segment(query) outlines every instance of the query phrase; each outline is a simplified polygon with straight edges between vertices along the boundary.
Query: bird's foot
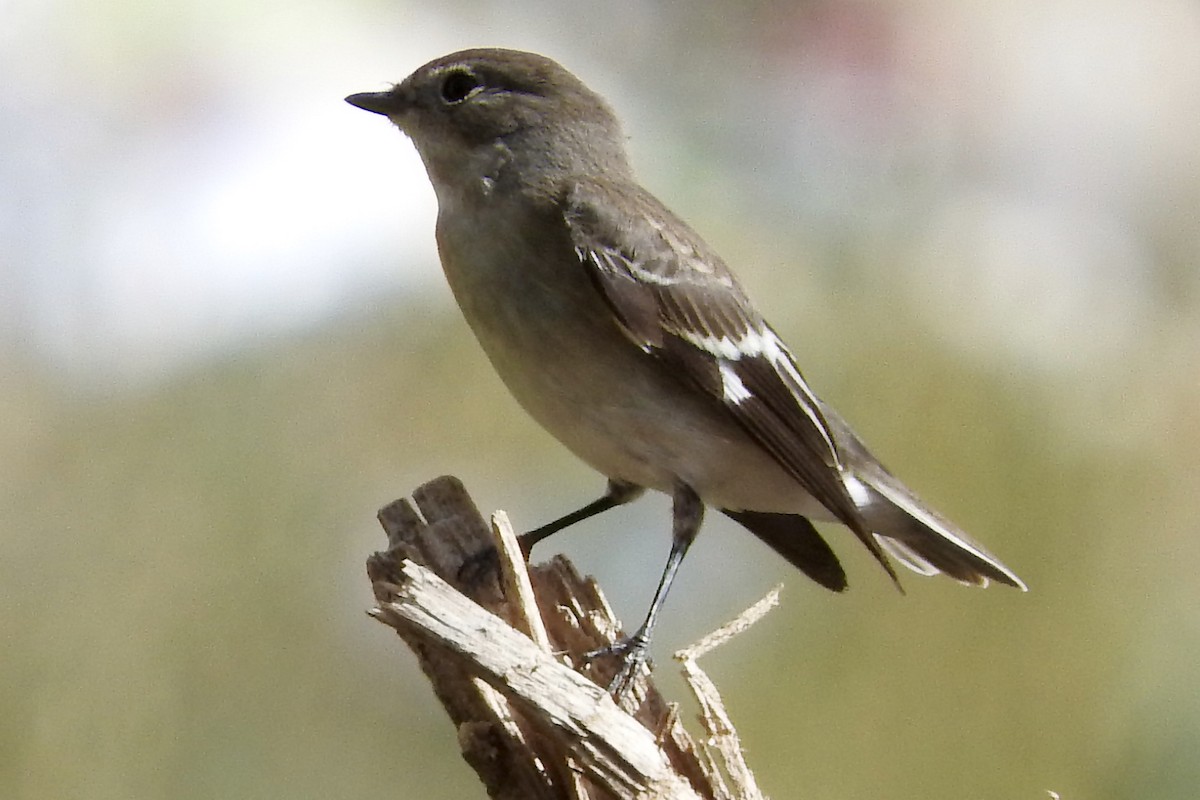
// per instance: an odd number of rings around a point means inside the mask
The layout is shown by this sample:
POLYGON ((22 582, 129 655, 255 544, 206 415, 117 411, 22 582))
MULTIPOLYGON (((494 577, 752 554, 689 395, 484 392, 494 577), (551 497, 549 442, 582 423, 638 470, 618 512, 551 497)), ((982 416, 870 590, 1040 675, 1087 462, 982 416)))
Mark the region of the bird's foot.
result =
POLYGON ((603 657, 617 657, 621 665, 607 687, 609 693, 618 704, 631 688, 635 679, 642 673, 643 669, 648 673, 650 668, 649 652, 650 640, 640 629, 635 635, 622 638, 607 646, 584 653, 584 660, 588 663, 603 657))

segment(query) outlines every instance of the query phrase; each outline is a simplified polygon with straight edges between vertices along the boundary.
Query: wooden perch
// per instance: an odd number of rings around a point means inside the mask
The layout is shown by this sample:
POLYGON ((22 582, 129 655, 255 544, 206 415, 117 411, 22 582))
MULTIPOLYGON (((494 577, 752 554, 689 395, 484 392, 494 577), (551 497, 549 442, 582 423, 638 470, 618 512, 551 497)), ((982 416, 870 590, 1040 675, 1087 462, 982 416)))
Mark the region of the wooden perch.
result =
POLYGON ((418 511, 405 499, 383 508, 378 516, 388 535, 389 550, 373 555, 366 564, 378 605, 369 613, 394 629, 411 648, 455 726, 464 758, 477 771, 490 797, 505 800, 631 798, 642 800, 752 800, 762 797, 740 753, 737 737, 712 683, 696 664, 696 657, 750 624, 775 601, 771 595, 730 625, 677 656, 700 703, 706 741, 696 742, 645 674, 638 676, 620 708, 605 691, 618 666, 608 657, 584 664, 583 654, 606 645, 620 635, 620 626, 594 580, 583 578, 563 556, 528 568, 506 517, 499 511, 488 526, 457 479, 443 476, 413 492, 418 511))

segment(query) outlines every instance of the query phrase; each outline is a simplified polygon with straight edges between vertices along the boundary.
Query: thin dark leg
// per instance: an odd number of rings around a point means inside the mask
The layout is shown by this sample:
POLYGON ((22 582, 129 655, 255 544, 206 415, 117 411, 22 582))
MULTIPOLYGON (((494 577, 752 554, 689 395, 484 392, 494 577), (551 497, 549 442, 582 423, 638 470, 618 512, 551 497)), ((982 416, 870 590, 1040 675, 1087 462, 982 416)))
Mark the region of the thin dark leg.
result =
POLYGON ((645 620, 633 635, 610 646, 587 654, 588 660, 604 655, 616 655, 622 657, 624 662, 608 689, 618 699, 628 690, 634 678, 646 661, 654 627, 677 571, 700 528, 703 519, 704 507, 698 495, 689 487, 681 483, 676 486, 673 496, 673 539, 667 562, 653 597, 645 620))
POLYGON ((565 515, 553 521, 521 535, 518 538, 523 554, 528 558, 533 546, 542 540, 567 527, 615 507, 628 503, 640 496, 646 490, 642 487, 610 478, 606 492, 602 497, 575 511, 565 515))
MULTIPOLYGON (((605 495, 579 509, 538 528, 518 536, 518 542, 524 556, 527 560, 533 546, 553 534, 571 525, 615 507, 631 502, 645 491, 643 487, 610 478, 605 495)), ((489 547, 465 559, 458 573, 459 579, 469 584, 475 584, 496 569, 498 562, 495 548, 489 547)))

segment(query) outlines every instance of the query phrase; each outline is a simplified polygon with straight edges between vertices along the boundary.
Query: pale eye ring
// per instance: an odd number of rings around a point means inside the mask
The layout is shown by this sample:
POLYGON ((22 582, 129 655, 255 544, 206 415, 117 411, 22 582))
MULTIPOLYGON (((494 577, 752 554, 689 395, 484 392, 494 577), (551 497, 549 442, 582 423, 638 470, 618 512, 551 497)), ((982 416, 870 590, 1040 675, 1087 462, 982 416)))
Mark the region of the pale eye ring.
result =
POLYGON ((448 104, 455 104, 460 103, 479 91, 482 87, 482 82, 471 70, 464 68, 458 68, 449 72, 443 79, 441 86, 441 98, 448 104))

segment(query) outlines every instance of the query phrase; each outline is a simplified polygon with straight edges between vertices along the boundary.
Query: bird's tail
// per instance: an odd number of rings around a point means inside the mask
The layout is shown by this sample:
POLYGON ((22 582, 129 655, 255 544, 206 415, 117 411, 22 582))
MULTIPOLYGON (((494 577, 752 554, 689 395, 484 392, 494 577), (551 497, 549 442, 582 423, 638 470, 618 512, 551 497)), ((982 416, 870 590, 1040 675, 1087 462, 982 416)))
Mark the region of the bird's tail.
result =
POLYGON ((821 585, 833 591, 842 592, 847 586, 846 575, 835 554, 807 518, 796 514, 758 512, 723 509, 725 514, 739 523, 797 568, 821 585))
POLYGON ((991 580, 1026 590, 1024 582, 996 557, 954 525, 924 503, 907 487, 876 463, 864 469, 860 466, 850 480, 860 484, 850 492, 865 499, 860 508, 867 525, 874 533, 882 548, 907 567, 921 574, 930 575, 942 572, 963 583, 984 586, 991 580))
POLYGON ((830 408, 822 406, 848 469, 846 485, 865 522, 883 549, 911 570, 926 575, 944 573, 963 583, 984 586, 993 580, 1027 591, 1027 587, 1017 575, 983 547, 927 505, 877 461, 843 420, 830 408))

